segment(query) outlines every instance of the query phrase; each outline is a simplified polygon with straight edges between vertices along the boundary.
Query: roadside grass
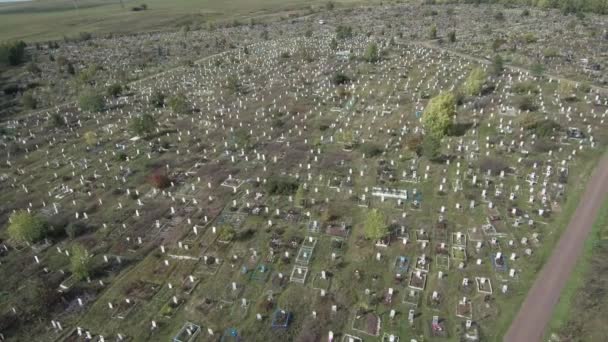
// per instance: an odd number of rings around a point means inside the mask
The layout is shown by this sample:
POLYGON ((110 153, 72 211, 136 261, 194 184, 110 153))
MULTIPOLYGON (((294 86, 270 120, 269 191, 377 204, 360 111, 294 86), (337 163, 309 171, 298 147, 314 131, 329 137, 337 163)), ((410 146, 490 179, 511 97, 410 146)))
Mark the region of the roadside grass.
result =
MULTIPOLYGON (((593 151, 582 158, 578 165, 571 170, 568 184, 573 187, 569 190, 567 198, 560 214, 552 223, 555 227, 551 235, 546 236, 541 248, 537 251, 538 257, 536 262, 531 262, 528 268, 520 276, 519 283, 525 285, 514 290, 511 297, 507 298, 500 303, 501 313, 498 317, 492 337, 488 336, 492 341, 500 341, 508 329, 512 321, 517 313, 536 277, 546 262, 549 258, 561 236, 567 226, 577 207, 583 194, 586 184, 599 161, 602 151, 593 151)), ((579 274, 578 267, 574 271, 579 274)), ((585 251, 590 247, 585 246, 585 251)))
POLYGON ((583 253, 578 261, 576 266, 562 293, 555 309, 551 320, 545 334, 545 340, 548 340, 553 333, 564 327, 569 320, 576 316, 576 308, 573 306, 575 297, 581 290, 592 269, 591 261, 593 254, 597 251, 597 247, 601 241, 607 239, 606 235, 608 223, 608 201, 604 201, 598 216, 592 228, 591 234, 585 242, 583 253))

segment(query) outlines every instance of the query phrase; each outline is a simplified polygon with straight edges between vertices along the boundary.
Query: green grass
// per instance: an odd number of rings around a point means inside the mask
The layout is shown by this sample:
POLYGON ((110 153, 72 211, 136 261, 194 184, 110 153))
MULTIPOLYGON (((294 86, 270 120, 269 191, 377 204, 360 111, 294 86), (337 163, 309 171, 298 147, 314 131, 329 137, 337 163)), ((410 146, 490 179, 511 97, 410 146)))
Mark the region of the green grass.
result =
POLYGON ((583 253, 578 261, 576 266, 567 283, 563 290, 548 327, 545 340, 554 332, 565 326, 569 319, 574 316, 575 311, 572 307, 574 299, 578 292, 583 286, 586 279, 591 269, 590 261, 597 245, 603 239, 602 234, 608 224, 608 201, 604 201, 598 216, 592 228, 592 232, 585 242, 583 253))
MULTIPOLYGON (((554 221, 555 229, 550 236, 546 237, 541 249, 536 252, 540 255, 538 263, 531 264, 527 272, 523 273, 520 277, 520 283, 524 283, 524 288, 518 287, 512 298, 501 303, 501 313, 496 323, 496 333, 492 334, 499 337, 504 336, 527 294, 529 289, 532 285, 534 280, 553 251, 556 244, 567 226, 577 207, 586 185, 586 182, 590 177, 598 162, 601 151, 593 151, 576 166, 576 172, 571 172, 571 176, 568 184, 575 188, 571 189, 558 219, 554 221)), ((574 269, 577 274, 579 269, 574 269)))
MULTIPOLYGON (((124 8, 120 6, 120 1, 96 0, 79 0, 79 9, 75 8, 72 1, 64 0, 39 0, 29 2, 0 4, 0 40, 20 39, 28 41, 36 41, 61 38, 63 36, 72 36, 80 32, 103 33, 129 33, 172 29, 188 23, 204 24, 207 22, 239 20, 245 20, 249 18, 263 18, 270 15, 308 9, 312 6, 316 8, 322 7, 328 1, 320 0, 228 0, 224 1, 206 0, 124 0, 124 8), (148 11, 131 11, 132 7, 138 6, 143 3, 147 4, 148 11)), ((349 5, 362 2, 358 0, 337 0, 338 5, 349 5)))

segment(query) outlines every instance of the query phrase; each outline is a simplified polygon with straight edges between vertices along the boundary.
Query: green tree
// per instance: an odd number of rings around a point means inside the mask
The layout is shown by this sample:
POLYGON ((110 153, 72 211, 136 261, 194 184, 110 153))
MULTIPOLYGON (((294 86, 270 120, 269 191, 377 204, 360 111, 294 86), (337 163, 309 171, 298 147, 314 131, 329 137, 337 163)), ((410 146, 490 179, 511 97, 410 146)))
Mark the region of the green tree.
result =
POLYGON ((429 38, 432 39, 437 39, 437 27, 436 25, 432 25, 429 31, 429 38))
POLYGON ((21 102, 24 108, 29 109, 33 109, 37 108, 38 104, 38 102, 31 91, 26 91, 23 95, 21 99, 21 102))
POLYGON ((338 46, 338 43, 336 39, 334 38, 332 38, 330 42, 330 49, 335 50, 337 50, 338 46))
POLYGON ((107 95, 113 97, 117 97, 122 93, 123 89, 122 85, 118 83, 114 83, 107 87, 106 91, 107 95))
POLYGON ((136 134, 141 135, 148 134, 152 132, 157 125, 156 119, 149 113, 144 114, 133 118, 131 122, 131 128, 136 134))
POLYGON ((539 77, 542 76, 545 70, 544 65, 540 63, 536 62, 538 63, 535 63, 530 67, 531 73, 535 76, 539 77))
POLYGON ((90 146, 96 145, 97 143, 97 136, 95 132, 91 131, 87 131, 83 136, 86 144, 90 146))
POLYGON ((347 39, 352 37, 353 36, 353 32, 352 27, 343 25, 338 25, 336 28, 336 39, 341 40, 347 39))
POLYGON ((7 229, 9 237, 14 240, 21 243, 32 243, 38 241, 44 237, 46 232, 45 224, 41 219, 26 211, 20 211, 13 213, 10 217, 10 223, 7 229))
POLYGON ((26 50, 25 52, 26 44, 22 41, 18 41, 14 42, 7 42, 0 45, 0 63, 7 65, 15 66, 23 63, 26 59, 26 50))
POLYGON ((233 93, 241 93, 242 91, 242 86, 240 81, 237 75, 233 74, 228 76, 227 81, 226 88, 232 92, 233 93))
POLYGON ((160 90, 156 89, 152 92, 152 93, 149 99, 150 104, 155 107, 159 108, 163 106, 165 102, 165 96, 160 90))
POLYGON ((472 70, 464 84, 465 91, 470 95, 479 95, 483 88, 485 81, 486 77, 486 73, 480 68, 476 68, 472 70))
POLYGON ((92 256, 81 244, 77 244, 72 247, 71 251, 70 264, 71 270, 74 277, 79 280, 83 280, 89 276, 92 268, 92 256))
POLYGON ((172 110, 176 112, 176 113, 180 113, 184 114, 189 112, 190 110, 190 106, 187 100, 185 95, 181 93, 175 95, 170 98, 169 99, 168 103, 172 110))
POLYGON ((503 72, 504 68, 504 62, 501 56, 497 54, 498 55, 495 55, 492 61, 491 67, 491 71, 493 75, 499 76, 503 72))
POLYGON ((80 108, 85 111, 94 112, 98 112, 102 111, 105 107, 105 102, 103 97, 99 94, 92 90, 88 90, 79 95, 78 101, 80 108))
POLYGON ((384 215, 377 209, 372 209, 367 212, 364 224, 364 229, 366 238, 373 240, 378 240, 384 237, 388 234, 388 229, 384 215))
POLYGON ((441 154, 441 142, 439 137, 435 135, 431 134, 426 134, 423 139, 422 144, 422 154, 430 160, 436 160, 441 154))
POLYGON ((364 58, 368 63, 376 63, 380 58, 377 44, 376 43, 372 43, 367 46, 367 47, 365 51, 364 58))
POLYGON ((449 42, 453 43, 456 42, 456 32, 454 31, 450 31, 448 34, 448 38, 449 42))
POLYGON ((296 192, 294 200, 296 206, 304 206, 305 204, 306 193, 307 193, 306 189, 305 189, 303 184, 300 184, 297 191, 296 192))
POLYGON ((436 135, 439 139, 446 133, 448 128, 449 128, 456 113, 455 104, 455 98, 452 93, 446 92, 439 95, 431 99, 422 116, 422 123, 428 134, 436 135))

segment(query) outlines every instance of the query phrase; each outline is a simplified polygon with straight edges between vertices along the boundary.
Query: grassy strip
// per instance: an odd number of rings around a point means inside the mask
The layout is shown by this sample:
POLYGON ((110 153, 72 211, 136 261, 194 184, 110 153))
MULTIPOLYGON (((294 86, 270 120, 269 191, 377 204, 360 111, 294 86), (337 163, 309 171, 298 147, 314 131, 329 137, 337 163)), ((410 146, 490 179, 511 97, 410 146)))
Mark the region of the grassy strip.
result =
POLYGON ((531 269, 522 281, 525 284, 523 289, 519 289, 516 294, 504 303, 496 325, 496 334, 492 335, 499 337, 495 340, 501 340, 506 333, 527 295, 527 294, 538 274, 550 256, 579 204, 587 183, 591 176, 600 159, 601 155, 600 151, 592 151, 590 154, 580 161, 579 167, 572 171, 568 184, 572 187, 568 191, 568 196, 560 214, 558 218, 554 219, 552 224, 555 228, 551 235, 545 236, 545 242, 537 252, 540 257, 537 262, 530 265, 531 269))
POLYGON ((590 264, 593 254, 600 241, 607 238, 602 236, 608 224, 608 201, 604 201, 598 216, 592 228, 592 231, 589 237, 585 242, 583 253, 576 266, 571 276, 563 290, 548 327, 545 340, 547 340, 553 332, 557 331, 565 325, 572 316, 574 312, 572 309, 573 300, 578 292, 584 284, 585 279, 587 279, 590 271, 590 264))

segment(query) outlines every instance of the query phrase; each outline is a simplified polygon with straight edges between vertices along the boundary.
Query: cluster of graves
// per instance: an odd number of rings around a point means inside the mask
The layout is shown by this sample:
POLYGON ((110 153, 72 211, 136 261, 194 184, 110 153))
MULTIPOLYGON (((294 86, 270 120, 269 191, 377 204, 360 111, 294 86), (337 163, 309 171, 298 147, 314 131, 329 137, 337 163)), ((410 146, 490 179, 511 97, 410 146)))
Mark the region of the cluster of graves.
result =
MULTIPOLYGON (((458 91, 473 68, 489 69, 486 65, 439 49, 401 41, 395 43, 388 34, 355 35, 339 40, 337 49, 331 47, 335 32, 330 14, 322 14, 323 22, 310 37, 288 35, 253 41, 201 61, 134 84, 130 95, 108 99, 108 111, 89 113, 73 105, 48 109, 35 115, 2 123, 0 181, 3 227, 14 211, 26 211, 42 217, 54 231, 41 241, 26 247, 8 239, 0 241, 0 333, 7 337, 69 341, 119 341, 160 340, 185 341, 401 341, 437 339, 476 341, 495 338, 512 303, 521 299, 559 228, 590 164, 606 146, 608 99, 601 89, 574 86, 574 98, 562 99, 557 92, 561 80, 537 77, 526 71, 507 69, 499 76, 486 76, 493 90, 461 99, 453 126, 459 128, 441 140, 440 157, 430 161, 409 143, 425 134, 420 119, 429 99, 443 91, 458 91), (85 247, 92 255, 92 269, 84 279, 78 279, 69 268, 74 243, 85 247), (149 102, 155 90, 169 96, 184 95, 190 110, 177 112, 167 105, 157 108, 149 102), (380 240, 365 239, 365 221, 373 210, 380 212, 388 229, 380 240), (157 126, 144 134, 132 131, 132 121, 146 113, 154 117, 157 126), (521 83, 528 85, 527 95, 536 106, 536 115, 516 107, 521 83), (381 60, 373 64, 361 60, 372 41, 384 51, 381 60), (544 131, 528 124, 531 116, 551 125, 544 131), (61 115, 67 125, 60 127, 48 125, 53 115, 61 115), (81 228, 67 238, 62 231, 69 225, 81 228)), ((353 25, 371 20, 391 21, 390 13, 408 12, 409 6, 388 6, 351 13, 353 25)), ((422 34, 426 28, 404 23, 397 30, 422 34)), ((163 41, 172 37, 152 35, 163 41)))

